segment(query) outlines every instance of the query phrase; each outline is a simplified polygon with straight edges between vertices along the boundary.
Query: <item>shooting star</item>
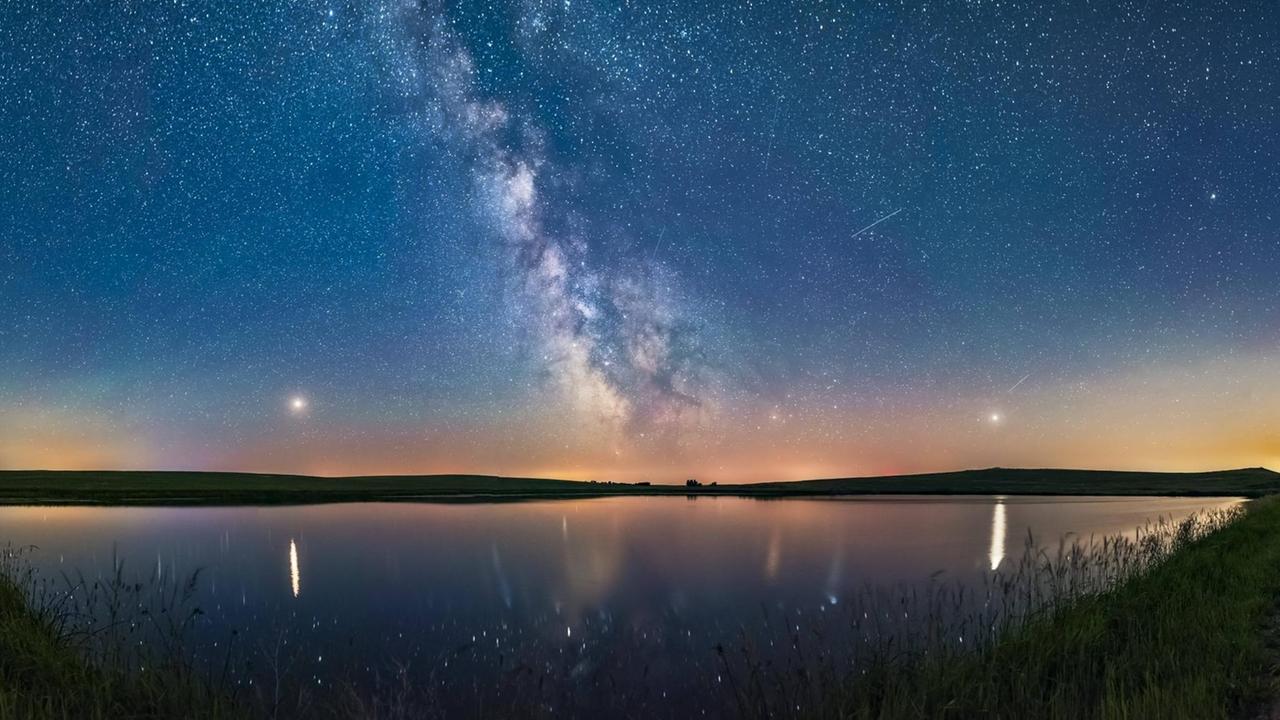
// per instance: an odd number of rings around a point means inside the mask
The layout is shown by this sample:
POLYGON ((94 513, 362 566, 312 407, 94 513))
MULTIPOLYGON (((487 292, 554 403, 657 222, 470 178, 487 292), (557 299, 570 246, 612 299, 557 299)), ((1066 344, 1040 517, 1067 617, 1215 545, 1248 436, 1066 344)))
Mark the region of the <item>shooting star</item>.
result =
POLYGON ((778 123, 782 110, 782 105, 780 100, 775 110, 773 119, 771 123, 769 134, 769 141, 765 155, 764 169, 764 173, 768 173, 774 143, 776 136, 776 131, 778 123))
POLYGON ((660 231, 656 242, 649 255, 648 260, 651 261, 655 258, 662 244, 666 231, 666 227, 663 227, 660 231))
POLYGON ((860 229, 851 235, 850 239, 856 238, 863 233, 871 229, 881 223, 891 218, 901 212, 903 208, 898 209, 880 218, 860 229))
POLYGON ((1010 393, 1014 390, 1030 377, 1031 373, 1025 375, 1005 392, 1010 393))

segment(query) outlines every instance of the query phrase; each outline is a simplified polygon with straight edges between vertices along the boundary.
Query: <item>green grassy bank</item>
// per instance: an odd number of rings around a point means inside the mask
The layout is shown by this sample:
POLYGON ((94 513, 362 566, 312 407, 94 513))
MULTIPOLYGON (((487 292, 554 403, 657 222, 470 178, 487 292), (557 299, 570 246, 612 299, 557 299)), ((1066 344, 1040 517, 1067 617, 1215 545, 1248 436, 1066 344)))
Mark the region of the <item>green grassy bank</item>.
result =
POLYGON ((91 662, 87 644, 93 639, 75 632, 58 606, 34 610, 20 583, 10 574, 0 575, 0 720, 114 720, 122 718, 235 718, 243 716, 227 694, 178 665, 149 668, 145 671, 127 670, 91 662))
POLYGON ((1070 720, 1103 719, 1196 719, 1255 717, 1260 702, 1275 696, 1274 671, 1276 664, 1274 619, 1280 594, 1280 497, 1251 502, 1244 516, 1225 528, 1188 544, 1151 570, 1103 594, 1083 598, 1000 636, 992 646, 976 654, 884 664, 867 675, 851 681, 815 714, 845 718, 1036 718, 1070 720))
POLYGON ((682 485, 650 485, 468 475, 338 477, 330 478, 291 475, 197 472, 0 471, 0 504, 161 505, 201 505, 294 504, 371 501, 485 501, 630 496, 679 495, 732 496, 767 498, 881 494, 1242 496, 1253 497, 1280 492, 1280 474, 1261 468, 1194 473, 1121 472, 1080 470, 995 468, 944 473, 751 484, 724 484, 687 488, 682 485))

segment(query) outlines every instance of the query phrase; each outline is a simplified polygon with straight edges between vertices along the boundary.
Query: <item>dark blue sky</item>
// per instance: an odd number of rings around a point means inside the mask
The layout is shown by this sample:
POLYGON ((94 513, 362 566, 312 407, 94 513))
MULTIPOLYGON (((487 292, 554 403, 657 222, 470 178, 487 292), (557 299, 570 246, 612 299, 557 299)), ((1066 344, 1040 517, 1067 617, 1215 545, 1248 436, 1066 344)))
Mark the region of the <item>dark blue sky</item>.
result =
POLYGON ((1280 462, 1280 408, 1270 387, 1280 366, 1280 175, 1279 8, 1273 3, 733 3, 572 3, 7 3, 0 12, 0 434, 0 466, 196 467, 339 472, 466 470, 587 476, 786 476, 992 464, 1189 467, 1280 462))

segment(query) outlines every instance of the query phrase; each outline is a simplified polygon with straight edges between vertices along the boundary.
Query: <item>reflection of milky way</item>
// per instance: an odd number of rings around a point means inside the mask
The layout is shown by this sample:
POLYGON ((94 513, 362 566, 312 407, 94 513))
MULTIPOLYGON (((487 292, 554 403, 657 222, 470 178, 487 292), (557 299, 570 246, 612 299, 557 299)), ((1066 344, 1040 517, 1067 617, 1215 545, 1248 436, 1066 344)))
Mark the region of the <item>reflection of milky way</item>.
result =
POLYGON ((570 619, 574 619, 586 609, 597 606, 608 598, 615 590, 625 559, 623 530, 616 521, 602 528, 595 528, 589 540, 585 538, 574 538, 571 531, 564 536, 563 597, 566 613, 570 619))

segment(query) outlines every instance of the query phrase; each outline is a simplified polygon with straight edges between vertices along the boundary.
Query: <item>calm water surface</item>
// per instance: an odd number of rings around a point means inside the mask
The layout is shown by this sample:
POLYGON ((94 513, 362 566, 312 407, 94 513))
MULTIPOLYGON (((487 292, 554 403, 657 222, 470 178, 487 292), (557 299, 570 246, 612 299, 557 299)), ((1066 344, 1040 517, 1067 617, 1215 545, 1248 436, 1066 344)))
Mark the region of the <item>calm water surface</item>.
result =
POLYGON ((464 710, 516 675, 543 676, 567 688, 557 701, 573 714, 593 714, 625 695, 631 711, 641 707, 678 714, 696 714, 719 667, 712 647, 761 632, 770 614, 801 619, 836 616, 842 599, 869 586, 919 585, 935 574, 966 582, 1020 556, 1028 531, 1050 546, 1071 532, 1082 536, 1129 533, 1144 523, 1238 503, 1226 498, 901 497, 769 500, 660 497, 484 504, 363 504, 254 508, 0 507, 0 542, 37 546, 32 559, 42 571, 110 574, 114 555, 125 561, 126 575, 184 577, 201 568, 198 603, 205 612, 199 632, 212 639, 238 629, 245 645, 276 653, 284 647, 290 677, 321 685, 338 680, 361 682, 406 665, 464 710))

